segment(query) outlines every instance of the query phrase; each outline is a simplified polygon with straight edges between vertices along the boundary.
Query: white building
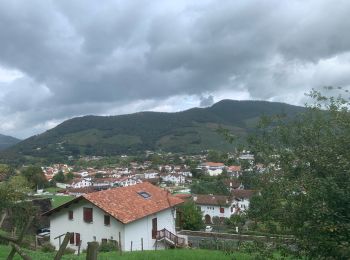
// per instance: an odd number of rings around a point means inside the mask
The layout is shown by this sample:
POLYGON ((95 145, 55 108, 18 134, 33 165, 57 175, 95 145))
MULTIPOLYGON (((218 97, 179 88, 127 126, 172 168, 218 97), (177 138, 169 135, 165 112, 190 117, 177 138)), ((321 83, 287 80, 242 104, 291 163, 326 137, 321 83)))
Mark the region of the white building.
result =
POLYGON ((228 218, 233 214, 236 213, 236 206, 235 202, 230 196, 216 195, 193 195, 193 201, 197 204, 195 205, 199 206, 203 214, 204 219, 206 224, 211 224, 212 222, 213 217, 228 218))
POLYGON ((222 163, 210 162, 205 162, 207 163, 203 163, 201 166, 202 169, 206 170, 206 171, 209 175, 210 176, 216 176, 220 175, 225 167, 226 166, 222 163))
POLYGON ((50 242, 58 249, 60 242, 57 237, 68 232, 74 233, 70 241, 69 247, 77 249, 80 242, 82 250, 87 247, 87 242, 96 241, 102 243, 110 241, 119 245, 120 244, 123 251, 130 251, 132 246, 132 250, 141 250, 142 246, 140 241, 143 241, 143 250, 151 250, 156 248, 164 248, 166 244, 185 243, 184 239, 176 235, 175 224, 175 220, 176 212, 174 207, 184 201, 171 195, 167 192, 149 183, 144 183, 126 187, 91 193, 76 198, 71 201, 44 214, 50 218, 50 242))
POLYGON ((159 175, 159 173, 154 171, 149 171, 151 172, 144 172, 144 178, 147 179, 153 179, 158 177, 159 175))
POLYGON ((165 174, 161 176, 161 177, 164 182, 168 182, 173 184, 177 186, 181 184, 185 184, 186 180, 186 177, 182 175, 174 173, 175 174, 165 174))
POLYGON ((118 181, 118 185, 122 187, 125 187, 138 184, 143 182, 142 181, 142 180, 135 178, 137 177, 131 176, 133 177, 121 177, 118 181))
POLYGON ((83 179, 75 179, 70 183, 69 187, 76 188, 82 188, 92 186, 93 183, 92 182, 90 179, 85 178, 83 179))
POLYGON ((251 197, 255 194, 256 194, 256 191, 254 190, 237 189, 231 191, 231 195, 234 199, 236 204, 236 207, 238 211, 243 212, 249 208, 250 200, 251 197))
POLYGON ((249 208, 249 204, 250 198, 254 195, 255 191, 251 190, 242 190, 239 189, 231 191, 231 196, 217 195, 193 195, 193 200, 200 208, 203 214, 204 219, 206 224, 211 224, 213 217, 226 218, 230 218, 230 216, 234 214, 238 214, 243 212, 249 208))

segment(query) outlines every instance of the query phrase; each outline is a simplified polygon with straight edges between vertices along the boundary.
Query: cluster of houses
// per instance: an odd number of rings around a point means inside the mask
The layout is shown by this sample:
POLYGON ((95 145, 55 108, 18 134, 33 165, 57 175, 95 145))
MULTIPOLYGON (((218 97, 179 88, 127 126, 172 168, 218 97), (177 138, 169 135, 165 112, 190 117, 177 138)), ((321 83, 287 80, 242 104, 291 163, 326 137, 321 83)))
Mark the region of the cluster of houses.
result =
POLYGON ((68 232, 72 234, 70 238, 69 247, 76 249, 86 249, 88 242, 94 241, 105 243, 109 242, 114 244, 124 251, 141 250, 151 250, 177 246, 185 246, 187 241, 186 236, 179 235, 176 230, 175 220, 177 215, 175 207, 181 204, 187 199, 192 199, 203 212, 205 223, 212 223, 214 217, 228 218, 233 214, 237 214, 247 209, 249 205, 249 199, 255 192, 242 189, 237 183, 229 184, 232 188, 230 196, 210 195, 173 195, 168 191, 150 183, 146 182, 129 186, 100 191, 81 195, 66 203, 45 213, 50 220, 50 242, 57 248, 61 246, 63 236, 68 232))
MULTIPOLYGON (((90 168, 75 172, 73 179, 64 183, 56 183, 60 187, 65 189, 61 192, 76 196, 73 200, 44 214, 50 218, 50 241, 57 248, 61 245, 61 236, 67 232, 72 233, 69 246, 74 249, 80 248, 85 249, 88 241, 96 241, 103 243, 110 242, 116 244, 122 251, 141 250, 148 250, 170 246, 182 246, 186 244, 186 237, 177 234, 175 226, 176 207, 187 200, 192 200, 203 213, 203 219, 206 224, 213 224, 215 218, 224 219, 236 214, 242 213, 248 209, 250 199, 257 191, 247 190, 237 179, 242 173, 241 167, 236 165, 226 166, 222 163, 216 162, 202 162, 198 167, 203 173, 212 176, 217 176, 225 172, 227 177, 224 182, 230 194, 226 196, 211 194, 192 194, 188 193, 172 195, 165 187, 170 185, 175 186, 183 186, 188 188, 192 181, 192 173, 186 165, 175 166, 169 165, 163 165, 156 169, 150 169, 150 163, 144 162, 143 164, 131 163, 129 168, 109 168, 98 170, 90 168)), ((61 171, 65 174, 74 170, 66 165, 56 165, 42 168, 48 180, 61 171)))

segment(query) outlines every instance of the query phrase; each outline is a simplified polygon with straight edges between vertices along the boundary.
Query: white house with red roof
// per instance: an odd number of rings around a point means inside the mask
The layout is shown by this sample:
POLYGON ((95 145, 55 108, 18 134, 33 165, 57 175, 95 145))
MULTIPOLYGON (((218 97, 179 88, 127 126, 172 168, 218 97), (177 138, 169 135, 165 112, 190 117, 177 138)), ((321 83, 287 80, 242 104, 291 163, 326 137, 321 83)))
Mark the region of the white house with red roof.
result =
POLYGON ((103 243, 109 241, 113 243, 120 244, 123 251, 139 250, 151 250, 157 248, 163 248, 167 245, 177 246, 185 244, 184 238, 177 236, 175 228, 175 221, 176 211, 174 207, 184 202, 183 200, 170 194, 166 191, 149 183, 145 182, 140 184, 97 192, 90 193, 76 198, 69 202, 43 214, 50 217, 50 242, 58 249, 62 241, 58 237, 68 232, 74 233, 68 246, 76 250, 81 243, 81 249, 87 248, 87 242, 96 241, 103 243))
POLYGON ((199 194, 193 195, 192 199, 202 211, 204 220, 206 224, 212 223, 213 217, 226 218, 230 218, 231 215, 235 214, 239 214, 245 212, 249 207, 250 200, 252 196, 257 192, 253 190, 236 189, 232 189, 230 196, 220 195, 216 195, 208 194, 210 195, 199 194))
POLYGON ((222 163, 212 162, 206 162, 201 165, 202 170, 203 169, 206 170, 207 173, 211 176, 216 176, 220 175, 225 167, 226 166, 222 163))

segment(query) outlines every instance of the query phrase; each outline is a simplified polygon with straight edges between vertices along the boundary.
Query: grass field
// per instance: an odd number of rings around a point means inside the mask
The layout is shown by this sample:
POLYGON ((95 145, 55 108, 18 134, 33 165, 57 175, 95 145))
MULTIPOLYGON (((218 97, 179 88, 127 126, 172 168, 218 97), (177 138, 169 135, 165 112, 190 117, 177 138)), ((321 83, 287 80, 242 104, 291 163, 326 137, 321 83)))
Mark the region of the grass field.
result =
POLYGON ((53 195, 49 195, 47 196, 43 196, 41 197, 47 198, 51 198, 52 200, 52 207, 55 208, 73 199, 75 197, 71 196, 63 196, 53 195))
POLYGON ((62 188, 56 187, 48 187, 50 188, 46 188, 45 191, 52 193, 56 193, 61 190, 62 190, 62 188))
MULTIPOLYGON (((227 255, 220 251, 215 251, 192 249, 180 249, 176 250, 167 250, 135 252, 131 252, 120 254, 116 252, 100 253, 98 259, 101 260, 117 259, 126 260, 151 260, 168 259, 181 260, 186 259, 221 260, 230 260, 234 259, 239 260, 245 260, 254 259, 250 256, 242 253, 238 253, 227 255)), ((54 253, 43 253, 39 251, 36 252, 32 251, 25 250, 27 254, 31 256, 34 260, 52 260, 54 256, 54 253)), ((10 247, 8 246, 0 245, 0 259, 5 259, 10 251, 10 247)), ((64 255, 62 259, 67 260, 85 260, 86 256, 84 253, 80 256, 72 255, 64 255)), ((14 260, 19 260, 21 259, 17 254, 14 260)))

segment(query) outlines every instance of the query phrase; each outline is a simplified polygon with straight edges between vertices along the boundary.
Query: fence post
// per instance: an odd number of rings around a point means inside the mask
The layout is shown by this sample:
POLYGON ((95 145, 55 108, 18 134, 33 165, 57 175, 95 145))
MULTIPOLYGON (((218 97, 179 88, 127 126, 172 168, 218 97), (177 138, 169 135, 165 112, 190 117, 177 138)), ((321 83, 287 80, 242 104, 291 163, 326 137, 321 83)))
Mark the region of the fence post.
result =
POLYGON ((81 248, 82 240, 79 241, 78 250, 78 256, 80 256, 80 252, 81 248))
POLYGON ((67 246, 71 236, 75 234, 73 233, 71 233, 67 232, 64 238, 63 242, 59 248, 59 249, 54 259, 55 260, 60 260, 63 254, 64 254, 64 250, 65 250, 67 246))
POLYGON ((87 252, 86 259, 87 260, 97 260, 98 247, 98 243, 96 242, 88 242, 87 252))
POLYGON ((143 251, 143 238, 141 238, 141 251, 143 251))
POLYGON ((119 232, 119 249, 120 255, 122 255, 122 251, 121 238, 121 232, 119 232))
MULTIPOLYGON (((24 236, 32 223, 35 217, 31 216, 25 226, 21 231, 17 239, 16 243, 21 243, 24 237, 24 236)), ((19 252, 16 249, 15 244, 12 244, 12 248, 7 258, 8 260, 12 260, 16 253, 17 252, 19 252)), ((17 227, 13 228, 16 229, 16 228, 17 227)))

